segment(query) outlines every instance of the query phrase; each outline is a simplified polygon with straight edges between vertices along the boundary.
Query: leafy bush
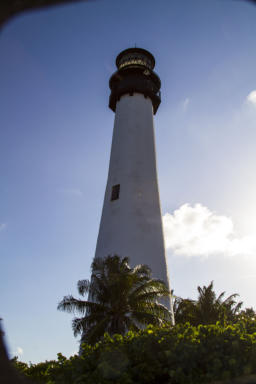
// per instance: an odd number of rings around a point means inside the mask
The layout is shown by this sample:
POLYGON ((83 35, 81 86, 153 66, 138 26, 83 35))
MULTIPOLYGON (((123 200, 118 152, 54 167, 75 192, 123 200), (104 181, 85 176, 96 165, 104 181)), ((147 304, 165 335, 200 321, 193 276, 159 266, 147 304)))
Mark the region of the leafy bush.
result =
POLYGON ((18 361, 18 357, 16 355, 11 361, 18 370, 19 371, 23 374, 28 377, 33 378, 33 380, 40 383, 44 383, 48 382, 49 378, 48 370, 51 368, 56 367, 56 361, 52 360, 53 361, 49 361, 41 362, 37 364, 31 364, 33 363, 28 364, 18 361))
MULTIPOLYGON (((214 325, 206 325, 192 326, 188 323, 171 327, 165 326, 160 328, 151 326, 137 333, 129 332, 125 336, 117 335, 111 337, 106 333, 102 341, 93 346, 84 344, 82 356, 74 356, 68 359, 59 354, 57 361, 42 363, 49 364, 42 377, 46 384, 131 384, 135 383, 142 384, 166 383, 175 384, 192 384, 209 383, 216 380, 227 380, 235 377, 256 373, 256 321, 248 319, 232 325, 223 326, 218 323, 214 325)), ((33 366, 28 366, 26 374, 34 378, 33 366)))

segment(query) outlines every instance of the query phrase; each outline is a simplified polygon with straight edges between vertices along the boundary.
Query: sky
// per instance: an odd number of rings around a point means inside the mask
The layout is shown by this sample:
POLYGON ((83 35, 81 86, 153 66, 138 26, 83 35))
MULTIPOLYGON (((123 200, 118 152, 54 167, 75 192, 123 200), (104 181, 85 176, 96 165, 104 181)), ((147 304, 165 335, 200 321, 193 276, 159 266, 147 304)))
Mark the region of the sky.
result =
POLYGON ((115 68, 115 58, 120 51, 136 45, 152 52, 156 60, 155 70, 162 80, 162 102, 155 117, 158 176, 171 287, 178 296, 196 299, 198 286, 209 285, 212 280, 217 294, 225 291, 227 295, 239 293, 245 307, 255 307, 256 249, 256 179, 255 175, 256 109, 256 6, 248 2, 231 0, 130 0, 123 2, 116 0, 100 0, 63 6, 21 15, 7 24, 0 35, 0 309, 10 356, 17 355, 22 361, 34 363, 54 359, 59 351, 67 357, 77 352, 80 340, 74 338, 71 328, 72 315, 57 311, 57 303, 67 294, 78 296, 76 284, 79 279, 90 278, 90 266, 94 255, 107 177, 114 118, 114 114, 108 107, 109 88, 108 81, 115 68))

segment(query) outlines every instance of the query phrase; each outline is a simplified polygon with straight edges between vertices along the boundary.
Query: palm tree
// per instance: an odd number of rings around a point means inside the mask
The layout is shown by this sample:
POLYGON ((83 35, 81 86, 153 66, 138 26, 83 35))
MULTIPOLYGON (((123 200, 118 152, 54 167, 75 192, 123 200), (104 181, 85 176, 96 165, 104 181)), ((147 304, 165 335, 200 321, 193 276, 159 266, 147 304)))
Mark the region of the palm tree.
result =
POLYGON ((180 297, 174 296, 174 302, 173 309, 175 321, 176 324, 189 322, 193 325, 195 325, 196 321, 196 302, 190 299, 184 299, 180 297))
POLYGON ((140 328, 149 324, 160 325, 165 322, 170 321, 171 317, 170 311, 162 304, 157 300, 171 295, 165 283, 161 280, 155 279, 151 277, 151 271, 149 267, 145 265, 138 265, 132 269, 129 265, 129 259, 126 257, 122 259, 117 255, 94 259, 91 267, 92 273, 91 280, 82 280, 78 281, 78 293, 84 297, 88 295, 87 300, 79 300, 70 295, 64 297, 58 306, 59 310, 82 315, 73 319, 72 324, 74 335, 82 334, 82 339, 90 344, 96 343, 106 332, 112 335, 116 333, 123 334, 128 330, 139 330, 140 328))
POLYGON ((256 321, 256 314, 255 310, 251 307, 252 308, 246 308, 239 313, 239 319, 245 319, 249 320, 250 319, 254 321, 255 319, 256 321))
POLYGON ((208 285, 210 286, 197 287, 198 293, 199 293, 197 301, 189 299, 176 298, 174 304, 174 309, 175 319, 177 323, 189 322, 194 325, 205 324, 213 324, 219 321, 223 321, 234 322, 238 314, 243 303, 241 302, 236 303, 236 298, 239 294, 233 294, 223 300, 225 292, 222 292, 217 298, 217 296, 213 289, 213 281, 208 285))
POLYGON ((197 288, 199 294, 197 304, 197 308, 198 320, 202 323, 206 324, 210 324, 220 320, 224 319, 231 322, 235 320, 235 318, 239 311, 243 303, 241 302, 236 302, 235 298, 240 295, 236 293, 231 295, 224 300, 223 299, 226 292, 223 292, 217 297, 213 289, 213 280, 208 287, 205 286, 197 288))

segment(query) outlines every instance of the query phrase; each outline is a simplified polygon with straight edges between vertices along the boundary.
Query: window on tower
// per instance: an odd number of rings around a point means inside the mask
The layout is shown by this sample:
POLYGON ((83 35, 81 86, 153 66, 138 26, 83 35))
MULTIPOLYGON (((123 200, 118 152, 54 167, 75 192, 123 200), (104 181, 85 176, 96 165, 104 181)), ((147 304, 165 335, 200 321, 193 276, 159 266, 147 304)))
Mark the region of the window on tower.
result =
POLYGON ((111 200, 112 201, 119 199, 120 189, 120 184, 116 184, 118 185, 115 185, 112 187, 111 200))

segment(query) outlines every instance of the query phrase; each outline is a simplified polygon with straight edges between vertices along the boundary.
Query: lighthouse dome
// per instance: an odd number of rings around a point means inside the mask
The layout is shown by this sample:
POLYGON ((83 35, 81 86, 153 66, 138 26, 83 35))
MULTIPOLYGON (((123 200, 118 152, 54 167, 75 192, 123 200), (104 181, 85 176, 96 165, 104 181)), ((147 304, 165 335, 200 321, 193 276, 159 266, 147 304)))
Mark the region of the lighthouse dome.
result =
POLYGON ((117 57, 116 60, 116 65, 118 69, 121 69, 128 66, 137 66, 137 65, 146 67, 152 70, 154 70, 153 69, 155 65, 155 60, 152 54, 148 51, 144 49, 140 48, 128 48, 120 53, 117 57))

